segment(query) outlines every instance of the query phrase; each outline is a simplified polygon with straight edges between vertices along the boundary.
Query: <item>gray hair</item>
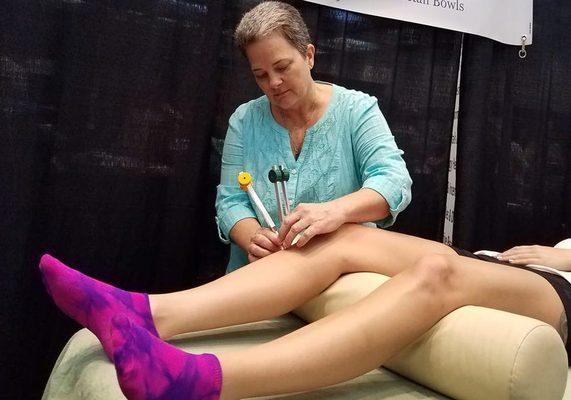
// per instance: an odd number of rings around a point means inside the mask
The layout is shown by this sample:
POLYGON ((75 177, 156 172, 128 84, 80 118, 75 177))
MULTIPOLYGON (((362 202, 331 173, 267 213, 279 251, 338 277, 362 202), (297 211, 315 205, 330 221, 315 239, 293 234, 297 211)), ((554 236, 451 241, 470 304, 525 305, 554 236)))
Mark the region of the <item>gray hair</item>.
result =
POLYGON ((234 33, 234 37, 237 45, 241 51, 245 54, 245 50, 248 45, 273 33, 278 32, 304 56, 306 53, 307 47, 311 42, 310 36, 307 27, 298 10, 289 4, 277 1, 267 1, 259 4, 244 14, 234 33))

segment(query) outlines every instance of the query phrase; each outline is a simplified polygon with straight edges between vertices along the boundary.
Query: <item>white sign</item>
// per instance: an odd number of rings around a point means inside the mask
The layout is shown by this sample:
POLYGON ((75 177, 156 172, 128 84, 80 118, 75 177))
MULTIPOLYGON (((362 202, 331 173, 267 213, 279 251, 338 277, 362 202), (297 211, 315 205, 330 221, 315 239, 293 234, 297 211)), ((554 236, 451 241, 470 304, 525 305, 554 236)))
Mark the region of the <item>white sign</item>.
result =
POLYGON ((522 45, 522 36, 526 36, 526 45, 532 44, 533 22, 533 0, 305 0, 311 2, 355 12, 372 15, 448 29, 483 36, 504 43, 514 45, 522 45))

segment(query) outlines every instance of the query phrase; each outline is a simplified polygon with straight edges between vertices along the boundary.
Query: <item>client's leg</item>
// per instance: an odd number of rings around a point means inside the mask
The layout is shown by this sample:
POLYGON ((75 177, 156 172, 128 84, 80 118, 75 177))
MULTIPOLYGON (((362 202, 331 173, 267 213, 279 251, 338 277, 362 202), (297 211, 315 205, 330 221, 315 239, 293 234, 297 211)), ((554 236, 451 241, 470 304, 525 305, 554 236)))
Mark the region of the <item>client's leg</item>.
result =
POLYGON ((68 315, 94 332, 100 339, 106 352, 110 356, 107 330, 112 316, 119 313, 126 314, 136 324, 142 324, 151 332, 165 338, 180 333, 255 321, 283 314, 304 303, 324 290, 342 274, 359 271, 373 271, 392 276, 414 264, 422 256, 435 253, 452 254, 452 250, 443 244, 401 234, 354 225, 348 225, 331 234, 315 238, 302 249, 293 249, 279 252, 208 284, 193 289, 169 294, 148 296, 144 294, 126 292, 92 279, 48 256, 42 258, 41 267, 45 284, 57 305, 68 315))
POLYGON ((294 248, 273 254, 203 286, 184 291, 161 295, 151 295, 150 300, 154 318, 162 338, 181 333, 232 325, 271 318, 288 312, 303 304, 320 293, 339 278, 342 274, 361 271, 378 272, 389 276, 393 276, 411 266, 423 256, 431 254, 456 254, 452 249, 444 244, 385 230, 373 229, 353 224, 344 226, 334 233, 315 238, 301 249, 294 248))
POLYGON ((558 329, 563 307, 557 294, 545 279, 528 271, 456 256, 429 256, 421 259, 414 267, 399 274, 383 285, 362 301, 275 341, 237 353, 219 355, 224 378, 223 393, 232 399, 266 394, 309 390, 347 380, 376 368, 423 334, 445 315, 464 305, 478 305, 512 312, 543 320, 558 329))
POLYGON ((194 289, 169 294, 149 296, 142 293, 127 292, 89 277, 65 265, 49 255, 44 255, 39 264, 46 289, 61 310, 82 325, 88 328, 99 338, 107 355, 111 359, 109 328, 113 317, 117 315, 127 316, 133 324, 143 326, 154 335, 166 338, 178 333, 212 328, 259 320, 283 314, 315 296, 338 278, 347 264, 341 255, 345 246, 343 237, 354 228, 346 228, 330 238, 320 238, 303 251, 285 251, 259 261, 216 281, 194 289))
MULTIPOLYGON (((222 398, 229 399, 310 390, 346 380, 374 369, 423 334, 445 315, 464 305, 472 304, 500 309, 540 319, 557 328, 563 307, 559 298, 551 286, 541 277, 528 271, 456 256, 430 256, 422 259, 412 268, 401 273, 356 304, 277 340, 239 352, 218 355, 222 373, 222 398)), ((196 382, 209 382, 210 393, 218 392, 213 382, 221 373, 216 363, 200 369, 193 357, 211 357, 189 355, 149 335, 146 331, 135 326, 115 331, 118 358, 116 364, 120 383, 130 399, 144 398, 147 390, 155 390, 152 394, 157 395, 171 389, 164 383, 159 388, 152 382, 165 371, 180 377, 189 377, 196 382), (193 371, 184 374, 180 367, 169 369, 171 359, 193 371), (127 347, 123 338, 129 338, 127 347), (133 383, 132 377, 136 377, 137 383, 133 383)), ((193 392, 187 391, 183 395, 193 399, 193 392)), ((195 387, 186 383, 185 388, 195 387)))

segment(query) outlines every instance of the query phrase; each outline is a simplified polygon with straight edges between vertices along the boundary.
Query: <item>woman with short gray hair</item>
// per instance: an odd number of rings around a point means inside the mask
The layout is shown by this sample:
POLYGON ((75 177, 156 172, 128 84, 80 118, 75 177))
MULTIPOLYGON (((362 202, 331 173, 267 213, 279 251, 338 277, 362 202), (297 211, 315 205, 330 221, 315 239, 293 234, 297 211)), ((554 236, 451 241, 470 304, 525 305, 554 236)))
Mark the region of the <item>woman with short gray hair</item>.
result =
POLYGON ((397 216, 411 201, 411 180, 398 148, 374 97, 333 84, 315 81, 311 74, 315 60, 315 51, 307 27, 297 9, 283 2, 269 1, 258 5, 245 14, 235 30, 236 43, 247 59, 255 79, 264 96, 241 105, 230 118, 222 159, 221 179, 216 197, 217 221, 221 239, 232 246, 227 273, 291 245, 302 247, 316 236, 334 231, 345 223, 365 223, 385 228, 393 224, 397 216), (278 234, 267 225, 260 211, 252 206, 246 193, 240 189, 236 180, 239 172, 248 170, 252 175, 254 188, 274 221, 280 217, 272 183, 265 179, 272 165, 283 165, 289 172, 290 178, 286 183, 292 212, 282 219, 278 234))
POLYGON ((245 14, 241 20, 235 31, 234 37, 237 45, 246 57, 246 47, 250 44, 277 32, 281 33, 288 42, 298 50, 304 56, 307 48, 311 43, 311 40, 308 29, 298 10, 286 3, 274 1, 268 1, 254 8, 245 14))

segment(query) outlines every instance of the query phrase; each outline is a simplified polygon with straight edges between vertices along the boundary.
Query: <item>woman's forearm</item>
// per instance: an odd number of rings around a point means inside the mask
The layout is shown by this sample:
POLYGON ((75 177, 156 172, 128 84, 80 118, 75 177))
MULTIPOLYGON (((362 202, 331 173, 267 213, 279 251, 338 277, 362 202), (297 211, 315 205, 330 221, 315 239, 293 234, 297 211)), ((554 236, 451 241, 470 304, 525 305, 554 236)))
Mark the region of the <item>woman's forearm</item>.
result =
POLYGON ((382 220, 389 215, 389 205, 384 197, 374 190, 366 188, 365 188, 331 201, 332 205, 339 210, 345 223, 358 223, 382 220))
POLYGON ((259 230, 261 226, 257 219, 253 218, 246 218, 237 222, 231 230, 230 232, 230 236, 235 243, 242 249, 246 252, 250 243, 250 240, 254 233, 259 230))
POLYGON ((558 268, 564 271, 571 271, 571 249, 556 249, 560 251, 561 263, 561 268, 558 268))

